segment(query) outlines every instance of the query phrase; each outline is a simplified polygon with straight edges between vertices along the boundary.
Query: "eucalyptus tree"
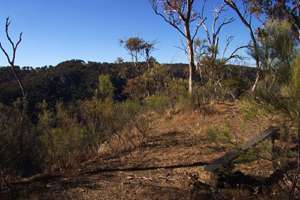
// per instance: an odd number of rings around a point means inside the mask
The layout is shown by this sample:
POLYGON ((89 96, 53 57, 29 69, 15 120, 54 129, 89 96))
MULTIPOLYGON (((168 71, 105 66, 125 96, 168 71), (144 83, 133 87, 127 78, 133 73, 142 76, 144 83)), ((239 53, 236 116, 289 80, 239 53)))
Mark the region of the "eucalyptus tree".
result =
POLYGON ((244 0, 248 5, 249 10, 251 10, 251 11, 259 16, 265 16, 270 20, 284 20, 288 21, 291 25, 291 29, 296 39, 300 42, 300 34, 299 36, 300 30, 300 1, 298 0, 244 0))
POLYGON ((124 40, 120 40, 120 44, 127 50, 130 55, 132 59, 132 61, 135 65, 136 66, 139 61, 139 57, 142 56, 146 57, 145 58, 145 61, 149 64, 150 59, 152 51, 154 50, 155 43, 146 41, 143 39, 139 37, 130 37, 124 40))
POLYGON ((140 53, 141 53, 143 49, 144 41, 142 38, 136 37, 131 37, 129 38, 124 40, 120 40, 120 44, 126 49, 131 57, 132 61, 136 66, 138 62, 138 57, 140 53))
POLYGON ((156 15, 160 16, 167 23, 178 31, 184 38, 186 42, 189 64, 189 94, 192 95, 193 87, 193 80, 195 76, 196 67, 195 62, 195 57, 194 46, 195 40, 201 26, 205 20, 204 15, 203 17, 205 0, 201 0, 197 1, 198 0, 150 0, 152 8, 156 15), (197 10, 196 6, 199 1, 199 2, 203 1, 203 5, 201 10, 197 10))

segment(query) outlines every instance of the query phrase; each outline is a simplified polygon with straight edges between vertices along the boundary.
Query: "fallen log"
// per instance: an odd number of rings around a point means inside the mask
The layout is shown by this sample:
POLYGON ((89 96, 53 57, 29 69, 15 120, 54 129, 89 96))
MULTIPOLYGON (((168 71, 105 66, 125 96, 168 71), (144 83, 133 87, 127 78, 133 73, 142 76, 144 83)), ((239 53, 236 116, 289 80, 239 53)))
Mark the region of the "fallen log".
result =
POLYGON ((225 155, 212 161, 211 163, 205 166, 204 165, 204 169, 212 172, 215 172, 227 166, 230 166, 240 155, 244 153, 251 148, 252 148, 259 144, 267 139, 270 139, 275 140, 279 133, 279 128, 275 127, 270 127, 260 134, 251 139, 246 143, 242 145, 236 149, 226 153, 225 155))

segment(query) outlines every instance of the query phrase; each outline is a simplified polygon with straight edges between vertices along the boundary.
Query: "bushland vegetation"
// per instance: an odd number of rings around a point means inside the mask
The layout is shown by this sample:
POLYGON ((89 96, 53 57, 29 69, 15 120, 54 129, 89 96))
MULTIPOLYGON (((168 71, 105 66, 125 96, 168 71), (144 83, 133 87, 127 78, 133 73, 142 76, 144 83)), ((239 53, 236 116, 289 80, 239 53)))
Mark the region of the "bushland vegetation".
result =
MULTIPOLYGON (((281 121, 286 129, 284 140, 288 142, 291 148, 285 151, 279 149, 276 157, 272 157, 274 161, 281 160, 280 164, 276 165, 278 169, 287 171, 284 161, 288 162, 290 157, 298 162, 290 179, 290 198, 294 195, 299 188, 300 138, 300 69, 299 40, 299 17, 295 11, 300 9, 299 4, 289 3, 276 4, 277 1, 243 1, 244 8, 232 1, 225 1, 224 5, 214 13, 214 22, 216 25, 226 5, 234 12, 250 32, 251 40, 249 45, 239 47, 228 57, 220 56, 219 35, 222 27, 232 22, 233 19, 226 20, 211 31, 206 26, 206 19, 201 12, 193 12, 194 1, 164 1, 151 1, 154 12, 174 27, 185 37, 187 44, 183 48, 187 53, 190 64, 159 64, 150 54, 156 44, 137 37, 129 38, 120 42, 132 57, 132 62, 125 62, 120 57, 115 64, 107 63, 85 62, 81 60, 64 61, 56 66, 48 66, 37 68, 16 66, 14 62, 15 58, 10 59, 8 54, 9 67, 1 67, 0 72, 0 167, 3 181, 10 177, 27 176, 46 171, 60 171, 76 167, 80 163, 94 157, 103 144, 131 124, 142 132, 147 129, 147 119, 138 120, 143 114, 151 112, 162 113, 167 110, 188 109, 203 111, 214 102, 239 102, 243 107, 245 119, 262 114, 277 114, 281 116, 281 121), (247 48, 256 63, 256 68, 228 64, 230 59, 242 59, 236 52, 241 48, 247 48), (248 18, 264 15, 264 24, 255 31, 248 18), (208 37, 196 40, 198 31, 202 26, 208 37), (199 20, 192 35, 191 32, 191 23, 199 20), (281 11, 284 17, 278 17, 281 11), (139 61, 144 55, 145 61, 139 61)), ((210 128, 207 133, 211 142, 231 142, 229 126, 210 128)), ((250 152, 239 159, 239 162, 256 159, 250 152)), ((18 43, 12 45, 15 51, 22 40, 21 35, 18 43)), ((7 29, 10 23, 8 19, 6 26, 7 29)), ((227 45, 232 41, 228 38, 227 45)))

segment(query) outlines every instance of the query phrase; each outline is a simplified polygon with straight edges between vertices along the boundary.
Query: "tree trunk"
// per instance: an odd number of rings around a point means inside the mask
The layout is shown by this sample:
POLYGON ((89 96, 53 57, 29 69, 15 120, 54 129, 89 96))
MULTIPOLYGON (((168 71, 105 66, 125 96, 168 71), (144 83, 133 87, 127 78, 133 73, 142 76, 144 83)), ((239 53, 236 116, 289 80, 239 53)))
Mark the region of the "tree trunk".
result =
POLYGON ((193 89, 193 80, 192 76, 193 72, 192 71, 192 66, 190 62, 189 67, 189 84, 188 91, 190 96, 192 96, 193 91, 192 87, 193 89))
POLYGON ((196 68, 194 58, 194 54, 193 41, 191 37, 190 30, 189 22, 185 24, 186 40, 188 49, 189 65, 189 90, 188 90, 190 95, 192 96, 193 92, 193 82, 195 75, 196 68))
POLYGON ((195 75, 196 67, 194 61, 194 54, 192 42, 189 45, 189 94, 192 95, 193 93, 193 82, 195 79, 195 75))
POLYGON ((137 66, 138 60, 138 53, 136 51, 135 56, 135 62, 137 66))
POLYGON ((252 93, 255 92, 256 88, 257 88, 258 82, 260 79, 260 74, 259 69, 256 74, 256 78, 251 90, 252 93))
POLYGON ((23 84, 15 69, 15 66, 11 64, 11 69, 16 80, 18 84, 21 91, 22 97, 25 98, 26 96, 23 84))

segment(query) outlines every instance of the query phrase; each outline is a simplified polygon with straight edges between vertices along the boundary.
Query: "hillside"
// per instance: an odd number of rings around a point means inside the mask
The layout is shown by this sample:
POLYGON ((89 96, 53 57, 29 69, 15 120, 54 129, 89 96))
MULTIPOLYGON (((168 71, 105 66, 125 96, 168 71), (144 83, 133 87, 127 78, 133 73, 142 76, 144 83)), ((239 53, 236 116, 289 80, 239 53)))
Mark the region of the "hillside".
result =
POLYGON ((220 1, 188 0, 51 1, 25 1, 9 0, 0 5, 0 85, 0 200, 105 199, 150 200, 249 200, 257 199, 300 200, 300 2, 295 0, 224 0, 220 1), (53 66, 46 63, 58 63, 53 66))
POLYGON ((220 81, 211 82, 207 79, 195 79, 194 95, 187 95, 187 66, 183 64, 154 64, 150 67, 144 63, 134 67, 131 63, 116 64, 83 62, 79 60, 65 61, 54 67, 49 67, 32 69, 27 68, 19 71, 28 93, 26 99, 17 99, 19 91, 7 68, 2 68, 0 75, 0 101, 0 124, 3 149, 0 153, 5 159, 0 163, 2 167, 0 198, 9 199, 177 199, 201 199, 205 198, 228 199, 236 198, 240 199, 253 198, 257 195, 279 199, 287 195, 288 184, 283 182, 295 166, 294 125, 290 123, 287 116, 273 107, 264 105, 261 101, 248 94, 248 90, 255 77, 253 68, 238 66, 225 66, 220 73, 220 81), (271 136, 259 141, 263 132, 271 127, 280 128, 280 137, 271 136), (242 149, 242 144, 251 144, 247 150, 242 149), (278 192, 283 186, 284 192, 278 192), (221 165, 214 162, 225 162, 221 165))
MULTIPOLYGON (((235 186, 228 185, 219 191, 212 190, 219 181, 213 173, 205 170, 201 167, 224 155, 224 154, 258 135, 266 128, 274 124, 280 123, 280 118, 275 116, 254 116, 250 118, 247 114, 249 111, 242 102, 230 103, 209 105, 209 112, 203 113, 203 110, 193 111, 179 110, 175 112, 167 111, 163 113, 148 113, 147 119, 153 119, 148 122, 148 128, 141 132, 135 127, 130 126, 123 129, 119 134, 114 136, 99 149, 98 155, 83 163, 79 163, 75 170, 53 173, 21 180, 15 183, 11 183, 12 193, 7 193, 2 189, 0 195, 4 198, 10 195, 17 199, 132 199, 200 199, 207 198, 228 199, 236 198, 241 199, 250 199, 256 197, 255 187, 262 187, 262 195, 269 190, 273 191, 272 199, 282 199, 281 193, 277 193, 282 181, 274 182, 274 186, 255 185, 251 182, 247 183, 246 178, 240 185, 238 194, 235 186)), ((274 172, 274 166, 268 157, 272 151, 271 141, 265 141, 256 148, 256 153, 245 156, 241 154, 243 162, 235 164, 233 171, 241 173, 258 181, 270 177, 274 172), (259 155, 268 155, 264 158, 259 158, 259 155)), ((283 148, 284 143, 276 144, 283 148)))

